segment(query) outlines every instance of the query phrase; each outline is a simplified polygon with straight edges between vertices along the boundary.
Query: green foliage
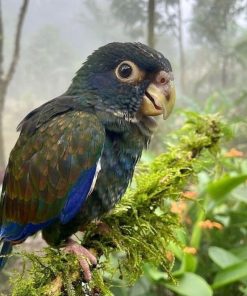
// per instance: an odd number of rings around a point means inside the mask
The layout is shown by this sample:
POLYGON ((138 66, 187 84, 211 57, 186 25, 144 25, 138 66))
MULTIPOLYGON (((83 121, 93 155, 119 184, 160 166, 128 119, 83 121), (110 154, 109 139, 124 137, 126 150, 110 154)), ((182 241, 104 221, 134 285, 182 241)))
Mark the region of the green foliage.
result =
POLYGON ((245 262, 240 262, 236 264, 233 264, 228 267, 223 269, 216 274, 215 279, 212 286, 214 288, 218 288, 240 280, 245 278, 246 280, 247 276, 247 261, 243 261, 245 262))
POLYGON ((16 274, 12 277, 12 282, 14 286, 12 293, 13 296, 24 295, 29 295, 33 296, 42 295, 60 295, 60 290, 61 286, 59 283, 59 278, 62 281, 64 288, 69 296, 80 295, 75 293, 80 293, 79 289, 74 287, 74 283, 78 276, 78 270, 77 265, 75 262, 76 259, 71 255, 66 254, 55 249, 50 248, 46 248, 43 255, 39 256, 36 254, 23 252, 21 255, 25 260, 28 259, 28 261, 32 262, 32 266, 28 279, 25 275, 25 271, 22 275, 16 274))
MULTIPOLYGON (((82 241, 83 245, 94 249, 101 257, 98 266, 93 272, 93 280, 88 284, 82 285, 82 275, 76 259, 70 255, 66 255, 62 252, 48 248, 42 256, 31 254, 23 254, 32 263, 29 271, 13 278, 13 295, 21 296, 26 295, 50 295, 51 291, 53 295, 95 295, 100 291, 102 295, 112 295, 110 288, 114 286, 132 286, 143 273, 143 267, 145 262, 151 266, 160 267, 166 278, 174 279, 172 272, 174 262, 168 260, 166 254, 169 246, 173 245, 177 248, 184 245, 179 239, 178 233, 181 226, 177 215, 170 210, 172 202, 180 199, 185 186, 195 179, 195 174, 207 165, 209 158, 214 159, 218 149, 218 141, 224 134, 226 130, 219 120, 218 115, 202 116, 188 111, 186 124, 177 133, 178 143, 170 146, 167 153, 160 154, 150 165, 140 165, 136 172, 134 182, 122 200, 111 213, 102 218, 103 224, 92 223, 86 230, 82 241), (99 229, 102 224, 105 231, 99 229)), ((197 278, 198 285, 204 287, 207 283, 197 278)), ((185 283, 188 277, 196 277, 190 274, 183 273, 185 283)), ((156 274, 156 279, 160 279, 160 274, 156 274)))
POLYGON ((242 152, 232 148, 227 154, 224 150, 216 156, 214 163, 209 163, 198 176, 199 183, 196 187, 193 183, 193 187, 198 194, 196 202, 186 204, 186 210, 181 217, 185 223, 185 233, 183 237, 183 242, 190 247, 193 252, 178 254, 176 246, 171 245, 170 249, 176 257, 172 274, 178 280, 179 286, 172 284, 167 280, 162 280, 162 283, 169 289, 178 293, 178 295, 193 295, 194 291, 199 291, 199 287, 195 288, 190 282, 185 280, 188 274, 196 276, 205 281, 204 292, 201 291, 203 285, 200 286, 200 295, 207 294, 209 290, 213 291, 213 294, 218 296, 229 295, 246 295, 247 265, 247 249, 246 245, 247 241, 247 214, 246 216, 247 205, 246 198, 247 162, 242 152), (190 224, 185 222, 190 220, 190 224))
POLYGON ((217 199, 224 199, 226 194, 227 194, 233 190, 235 188, 246 181, 247 180, 247 176, 245 173, 244 175, 240 175, 232 177, 230 176, 224 176, 216 181, 208 185, 208 192, 211 196, 212 198, 217 199))
POLYGON ((239 258, 230 252, 218 247, 212 246, 213 247, 209 247, 208 252, 210 259, 215 263, 221 268, 225 268, 241 261, 240 258, 239 258))
POLYGON ((212 296, 213 292, 211 288, 203 278, 193 273, 187 272, 186 272, 180 277, 179 278, 179 285, 171 285, 167 284, 167 287, 171 289, 172 291, 176 292, 180 295, 189 296, 196 296, 200 295, 201 296, 212 296))

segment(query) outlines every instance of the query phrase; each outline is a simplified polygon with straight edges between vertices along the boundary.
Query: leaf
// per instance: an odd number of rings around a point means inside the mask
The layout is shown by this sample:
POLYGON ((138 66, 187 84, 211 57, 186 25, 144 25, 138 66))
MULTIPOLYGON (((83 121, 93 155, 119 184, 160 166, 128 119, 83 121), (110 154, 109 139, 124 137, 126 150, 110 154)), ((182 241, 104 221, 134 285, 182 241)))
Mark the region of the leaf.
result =
POLYGON ((213 292, 211 288, 205 280, 201 277, 193 273, 186 272, 182 277, 178 278, 178 285, 166 284, 165 285, 166 287, 180 295, 187 296, 199 296, 197 295, 204 296, 209 296, 213 295, 213 292))
POLYGON ((214 289, 221 287, 240 280, 246 277, 247 277, 247 261, 244 261, 228 267, 224 269, 217 273, 213 284, 212 287, 214 289))
POLYGON ((231 250, 232 253, 236 256, 242 259, 243 260, 247 260, 247 246, 245 245, 243 246, 232 249, 231 250))
POLYGON ((182 263, 182 268, 186 273, 186 271, 189 272, 195 272, 198 262, 198 260, 196 256, 191 254, 186 254, 188 253, 184 254, 184 257, 182 263))
POLYGON ((247 180, 247 175, 245 174, 246 175, 233 176, 235 177, 229 176, 225 176, 222 178, 216 181, 209 184, 208 187, 208 192, 211 196, 212 198, 217 199, 221 199, 226 195, 229 193, 238 186, 243 183, 247 180))
POLYGON ((169 244, 169 251, 170 249, 175 256, 177 258, 181 261, 182 261, 184 254, 181 248, 182 247, 180 247, 173 242, 171 241, 169 244))
POLYGON ((242 262, 240 261, 242 260, 232 253, 224 249, 217 247, 213 246, 208 249, 209 256, 213 262, 217 264, 219 267, 224 268, 228 267, 237 263, 242 262))
POLYGON ((147 264, 144 264, 143 268, 145 275, 151 279, 152 280, 156 282, 162 280, 167 280, 168 278, 168 277, 167 273, 160 271, 156 268, 152 267, 150 264, 146 263, 147 264))

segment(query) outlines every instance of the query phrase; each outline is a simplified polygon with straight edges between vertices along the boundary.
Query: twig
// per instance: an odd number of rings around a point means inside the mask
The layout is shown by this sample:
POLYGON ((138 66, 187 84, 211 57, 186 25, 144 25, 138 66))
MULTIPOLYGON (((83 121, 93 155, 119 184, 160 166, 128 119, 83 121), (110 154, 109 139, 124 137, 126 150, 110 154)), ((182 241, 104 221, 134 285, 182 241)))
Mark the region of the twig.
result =
POLYGON ((13 54, 9 69, 7 72, 5 79, 5 83, 7 84, 11 81, 16 68, 17 63, 19 58, 20 50, 20 41, 25 17, 27 10, 29 2, 29 0, 24 0, 21 8, 18 20, 16 34, 15 38, 15 42, 13 54))

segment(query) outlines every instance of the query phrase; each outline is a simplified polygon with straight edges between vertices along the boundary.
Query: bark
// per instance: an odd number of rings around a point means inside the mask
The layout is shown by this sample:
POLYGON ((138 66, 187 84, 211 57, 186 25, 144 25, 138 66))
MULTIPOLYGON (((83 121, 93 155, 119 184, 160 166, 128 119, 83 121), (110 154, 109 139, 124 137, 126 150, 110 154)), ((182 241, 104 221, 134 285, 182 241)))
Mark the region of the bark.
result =
POLYGON ((185 90, 185 55, 184 48, 183 37, 182 22, 183 24, 182 15, 182 9, 181 0, 179 0, 178 5, 178 41, 179 47, 180 65, 180 84, 181 90, 184 94, 185 90))
POLYGON ((24 21, 27 11, 29 0, 23 0, 22 6, 21 6, 17 24, 15 37, 14 42, 14 48, 12 58, 8 69, 4 75, 3 68, 3 61, 4 63, 3 50, 4 37, 3 30, 2 15, 1 4, 1 0, 0 1, 0 170, 5 167, 4 145, 3 130, 3 124, 4 106, 6 95, 7 90, 15 72, 17 64, 19 59, 20 53, 20 45, 21 37, 24 21))
POLYGON ((228 56, 224 55, 223 57, 222 64, 221 76, 222 86, 223 88, 227 85, 228 81, 228 56))
POLYGON ((17 63, 19 59, 20 51, 20 45, 21 35, 25 17, 27 11, 28 3, 29 5, 29 0, 24 0, 19 14, 17 26, 16 31, 15 41, 14 50, 11 63, 5 79, 6 83, 9 84, 9 83, 12 79, 15 71, 16 69, 17 63))
POLYGON ((3 115, 4 103, 4 99, 6 94, 6 90, 5 85, 0 78, 0 173, 5 167, 5 162, 4 145, 3 128, 3 115))
MULTIPOLYGON (((3 30, 2 15, 2 5, 1 0, 0 1, 0 79, 2 82, 3 76, 3 38, 4 38, 3 34, 3 30)), ((1 103, 1 98, 0 101, 1 103)))
POLYGON ((155 46, 155 38, 154 34, 155 20, 155 0, 149 0, 148 3, 148 33, 147 42, 150 47, 154 48, 155 46))
POLYGON ((3 115, 1 111, 0 114, 0 174, 1 172, 4 168, 5 162, 4 148, 3 131, 3 119, 2 115, 3 115))

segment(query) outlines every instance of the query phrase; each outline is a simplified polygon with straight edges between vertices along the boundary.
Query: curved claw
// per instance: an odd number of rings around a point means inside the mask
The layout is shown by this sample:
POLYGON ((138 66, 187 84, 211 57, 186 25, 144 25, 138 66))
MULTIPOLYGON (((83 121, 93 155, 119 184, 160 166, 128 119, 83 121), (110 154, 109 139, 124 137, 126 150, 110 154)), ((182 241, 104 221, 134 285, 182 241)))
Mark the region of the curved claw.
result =
POLYGON ((70 253, 72 253, 76 255, 83 271, 85 281, 89 282, 90 281, 92 277, 90 269, 91 265, 92 267, 96 267, 97 263, 97 259, 96 258, 92 253, 75 241, 71 239, 69 239, 65 246, 64 250, 70 253))

